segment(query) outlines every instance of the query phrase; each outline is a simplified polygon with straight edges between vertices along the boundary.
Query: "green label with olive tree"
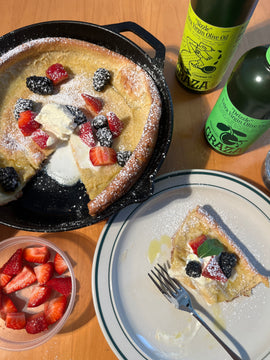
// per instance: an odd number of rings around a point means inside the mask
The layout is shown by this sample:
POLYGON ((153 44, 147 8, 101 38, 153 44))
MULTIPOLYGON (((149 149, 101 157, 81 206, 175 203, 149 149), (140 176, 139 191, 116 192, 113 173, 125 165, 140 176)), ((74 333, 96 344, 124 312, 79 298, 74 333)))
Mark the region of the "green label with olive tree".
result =
POLYGON ((237 109, 230 101, 227 90, 227 86, 225 86, 210 115, 206 122, 205 133, 206 138, 212 147, 219 152, 228 155, 236 155, 241 154, 270 127, 270 119, 257 119, 249 117, 237 110, 237 109))
POLYGON ((207 23, 198 17, 192 8, 191 4, 189 4, 188 12, 181 44, 179 52, 178 62, 176 68, 176 75, 179 81, 186 87, 192 90, 200 92, 208 91, 214 88, 218 85, 222 78, 244 31, 245 31, 248 22, 234 27, 218 27, 207 23))

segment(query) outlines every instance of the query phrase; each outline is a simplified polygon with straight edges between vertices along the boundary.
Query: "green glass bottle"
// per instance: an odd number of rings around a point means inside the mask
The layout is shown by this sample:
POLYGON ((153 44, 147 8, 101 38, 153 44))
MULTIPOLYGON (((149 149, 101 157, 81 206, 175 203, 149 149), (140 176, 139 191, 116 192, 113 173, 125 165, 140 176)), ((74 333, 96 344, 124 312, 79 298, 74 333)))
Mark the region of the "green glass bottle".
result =
POLYGON ((216 150, 227 155, 240 155, 270 127, 270 46, 258 46, 248 51, 240 58, 235 66, 229 79, 219 97, 205 125, 205 136, 211 146, 216 150))
POLYGON ((178 58, 176 69, 176 76, 179 82, 185 87, 193 91, 201 93, 213 90, 220 82, 247 26, 250 18, 257 4, 258 0, 190 0, 188 12, 178 58))

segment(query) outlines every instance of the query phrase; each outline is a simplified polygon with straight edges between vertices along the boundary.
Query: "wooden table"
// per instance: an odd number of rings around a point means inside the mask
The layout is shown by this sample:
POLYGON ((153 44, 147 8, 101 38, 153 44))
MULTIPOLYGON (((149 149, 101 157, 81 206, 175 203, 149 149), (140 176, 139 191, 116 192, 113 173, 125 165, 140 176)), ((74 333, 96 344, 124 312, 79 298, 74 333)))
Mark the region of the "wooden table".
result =
MULTIPOLYGON (((76 20, 85 21, 101 25, 126 21, 134 21, 143 27, 165 44, 167 51, 164 72, 172 97, 174 108, 174 126, 172 142, 167 156, 160 170, 160 174, 183 169, 211 169, 224 171, 238 176, 250 182, 270 196, 270 193, 263 184, 261 173, 262 164, 270 147, 270 129, 252 147, 247 153, 236 157, 228 157, 212 151, 205 141, 203 134, 204 124, 219 95, 221 88, 207 95, 198 95, 187 92, 179 86, 175 78, 175 68, 188 5, 188 0, 172 0, 168 1, 158 0, 138 1, 128 0, 9 0, 0 0, 0 11, 1 15, 0 30, 1 35, 20 27, 34 23, 51 20, 76 20)), ((77 230, 60 233, 38 234, 17 230, 4 226, 0 226, 0 240, 13 236, 29 234, 42 236, 58 245, 69 253, 75 266, 75 273, 79 283, 78 298, 73 312, 69 320, 60 333, 45 344, 35 349, 19 353, 0 350, 0 360, 24 359, 56 360, 80 360, 87 359, 102 360, 117 359, 105 340, 98 323, 93 304, 91 292, 91 271, 94 252, 99 235, 105 223, 104 221, 98 224, 77 230)), ((230 67, 224 78, 226 80, 234 64, 241 54, 251 47, 261 44, 268 44, 270 36, 270 5, 269 0, 260 0, 230 67)), ((140 45, 148 51, 149 46, 144 43, 140 45)))

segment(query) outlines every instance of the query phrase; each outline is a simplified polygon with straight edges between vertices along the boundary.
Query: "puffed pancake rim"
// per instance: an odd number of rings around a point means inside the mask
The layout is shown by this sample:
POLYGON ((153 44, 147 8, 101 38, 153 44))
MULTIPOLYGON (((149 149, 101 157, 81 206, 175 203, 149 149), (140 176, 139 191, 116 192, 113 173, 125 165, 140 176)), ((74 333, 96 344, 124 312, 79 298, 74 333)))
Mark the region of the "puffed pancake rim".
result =
POLYGON ((202 207, 198 206, 190 211, 179 228, 174 235, 172 239, 171 266, 170 272, 172 276, 176 278, 185 286, 195 290, 198 294, 204 298, 207 303, 211 304, 224 301, 232 301, 233 299, 242 295, 250 297, 252 288, 260 283, 264 283, 269 288, 269 281, 267 277, 260 274, 252 265, 240 249, 215 220, 202 207), (203 234, 218 240, 222 243, 227 251, 236 254, 238 260, 234 270, 235 273, 224 283, 203 277, 198 278, 194 278, 187 276, 185 270, 187 257, 191 252, 188 242, 203 234))
POLYGON ((112 145, 116 151, 125 150, 132 151, 132 155, 124 167, 120 167, 118 164, 94 167, 85 167, 81 165, 79 153, 74 145, 79 140, 75 132, 70 138, 70 143, 80 174, 81 179, 91 200, 88 205, 90 215, 96 215, 125 194, 135 183, 144 171, 153 152, 157 140, 161 110, 161 102, 158 90, 149 75, 140 67, 125 57, 119 54, 97 45, 75 39, 61 38, 44 38, 27 42, 4 54, 0 59, 0 167, 13 166, 18 173, 22 184, 15 193, 9 194, 0 193, 0 205, 4 204, 19 197, 24 186, 35 173, 43 166, 44 161, 56 148, 41 150, 30 138, 22 135, 13 116, 13 110, 16 102, 19 98, 30 99, 38 103, 41 107, 48 103, 56 103, 64 105, 73 105, 84 110, 85 104, 81 96, 83 92, 102 99, 104 106, 100 113, 105 115, 109 111, 114 111, 124 124, 124 130, 112 145), (46 68, 55 63, 61 63, 71 75, 71 79, 64 84, 59 85, 57 93, 50 95, 41 95, 33 94, 25 85, 26 78, 33 75, 44 76, 46 68), (93 74, 99 68, 106 68, 112 75, 110 84, 101 92, 95 91, 92 84, 93 74))

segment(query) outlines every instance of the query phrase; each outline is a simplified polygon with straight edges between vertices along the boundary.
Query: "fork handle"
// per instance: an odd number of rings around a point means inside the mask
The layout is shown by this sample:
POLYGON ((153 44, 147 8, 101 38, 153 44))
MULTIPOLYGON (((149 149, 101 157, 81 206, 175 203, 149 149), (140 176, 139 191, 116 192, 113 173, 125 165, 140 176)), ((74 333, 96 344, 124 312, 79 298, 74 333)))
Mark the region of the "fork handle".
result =
POLYGON ((226 345, 217 335, 205 322, 195 311, 194 311, 190 313, 207 329, 212 335, 220 344, 234 360, 242 360, 239 356, 226 345))

